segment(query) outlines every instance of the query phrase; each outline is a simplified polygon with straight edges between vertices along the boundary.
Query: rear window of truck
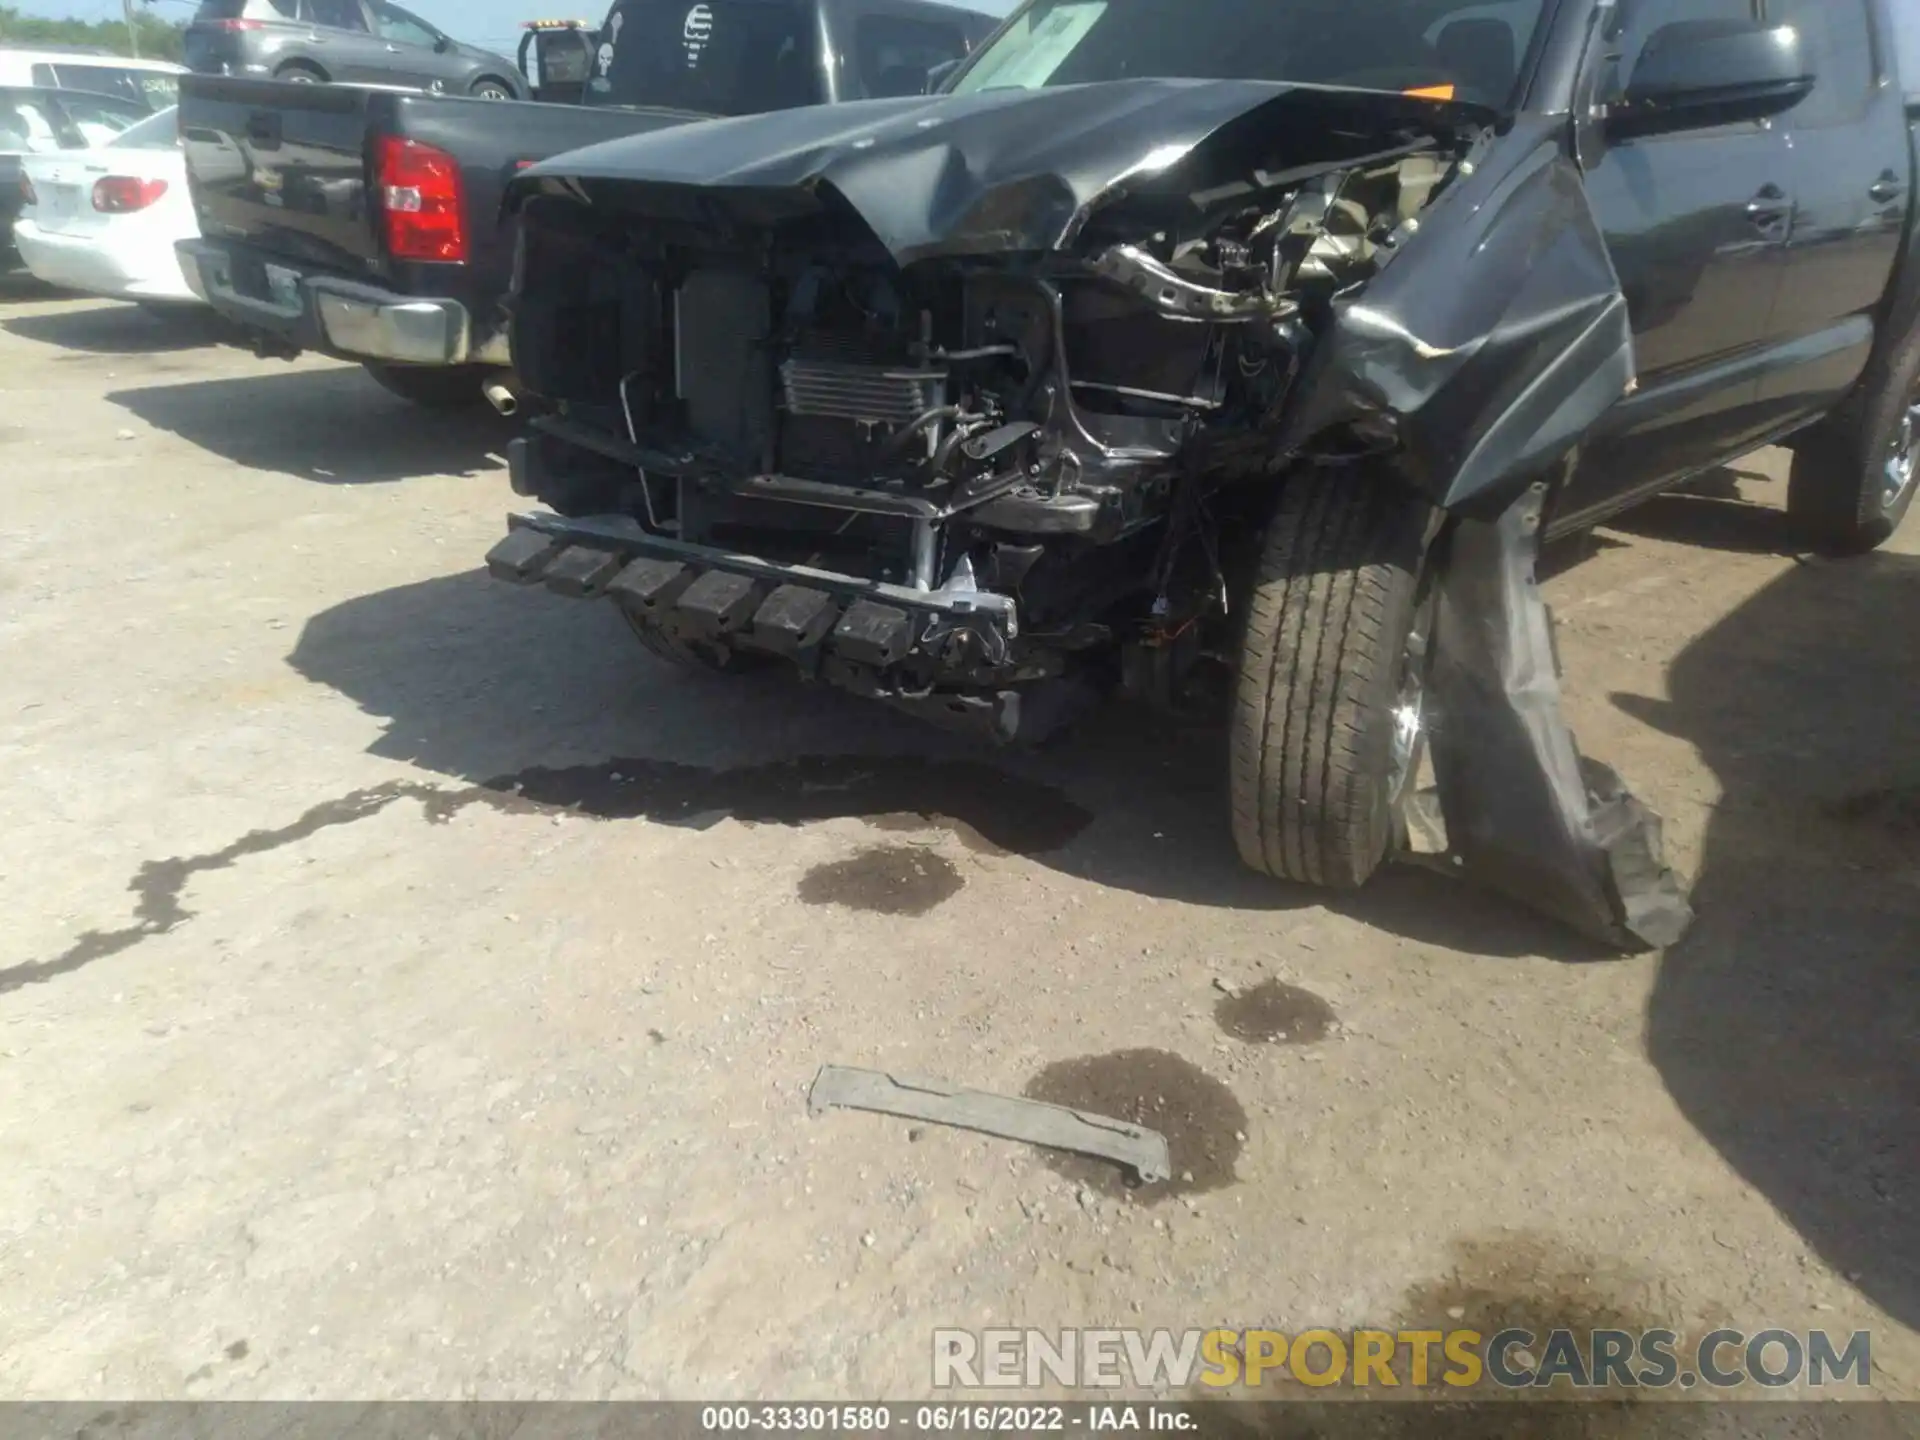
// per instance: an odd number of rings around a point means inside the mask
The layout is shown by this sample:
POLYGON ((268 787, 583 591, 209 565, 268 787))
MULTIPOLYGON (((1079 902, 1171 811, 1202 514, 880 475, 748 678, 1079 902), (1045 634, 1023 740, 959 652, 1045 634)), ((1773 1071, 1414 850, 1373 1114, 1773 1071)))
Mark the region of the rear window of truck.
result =
POLYGON ((721 117, 812 105, 822 100, 811 6, 791 0, 619 0, 600 35, 586 98, 589 105, 671 108, 721 117))
POLYGON ((157 110, 177 103, 178 79, 172 72, 143 70, 119 66, 64 62, 36 64, 33 68, 34 83, 52 87, 114 96, 157 110))

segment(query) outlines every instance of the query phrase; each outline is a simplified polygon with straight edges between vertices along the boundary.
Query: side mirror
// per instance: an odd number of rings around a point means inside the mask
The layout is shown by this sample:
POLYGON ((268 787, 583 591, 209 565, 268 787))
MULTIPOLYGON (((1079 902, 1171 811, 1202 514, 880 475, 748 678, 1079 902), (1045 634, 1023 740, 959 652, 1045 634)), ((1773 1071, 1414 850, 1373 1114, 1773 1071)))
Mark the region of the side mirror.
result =
POLYGON ((1660 28, 1650 37, 1619 100, 1609 107, 1609 128, 1632 134, 1658 133, 1758 120, 1787 111, 1811 94, 1817 81, 1796 28, 1735 19, 1681 21, 1660 28))
POLYGON ((435 40, 433 48, 436 53, 445 53, 451 49, 454 43, 447 35, 438 35, 435 40))
POLYGON ((939 93, 947 81, 957 70, 963 61, 957 59, 944 62, 929 69, 926 74, 924 87, 922 93, 930 95, 939 93))

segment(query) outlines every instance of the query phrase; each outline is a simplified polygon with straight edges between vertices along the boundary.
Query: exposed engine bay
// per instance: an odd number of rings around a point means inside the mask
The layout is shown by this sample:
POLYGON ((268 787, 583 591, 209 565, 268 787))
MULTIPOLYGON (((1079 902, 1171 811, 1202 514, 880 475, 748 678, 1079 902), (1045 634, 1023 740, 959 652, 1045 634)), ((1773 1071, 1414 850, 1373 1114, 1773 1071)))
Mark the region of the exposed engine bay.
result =
POLYGON ((1346 427, 1294 455, 1276 449, 1293 391, 1336 294, 1364 284, 1388 264, 1466 157, 1475 135, 1467 129, 1348 139, 1351 158, 1281 173, 1208 174, 1203 192, 1144 184, 1092 217, 1070 252, 1014 257, 940 256, 901 266, 844 204, 768 227, 630 222, 617 208, 546 195, 529 204, 515 346, 525 383, 560 405, 528 448, 523 485, 565 515, 626 516, 653 535, 938 598, 942 613, 901 606, 832 643, 855 592, 832 594, 838 610, 784 638, 740 613, 716 617, 646 596, 653 615, 693 643, 774 650, 833 681, 1010 738, 1028 738, 1063 711, 1020 706, 1020 688, 1057 680, 1092 690, 1134 674, 1168 699, 1210 625, 1229 620, 1232 573, 1281 465, 1348 462, 1394 442, 1391 427, 1346 427))
POLYGON ((678 127, 537 165, 509 191, 521 218, 511 344, 522 384, 551 407, 511 449, 513 487, 548 510, 515 516, 487 563, 497 578, 615 602, 650 651, 704 669, 781 659, 813 678, 1000 741, 1041 739, 1115 689, 1178 708, 1208 673, 1231 672, 1240 702, 1304 718, 1235 732, 1236 842, 1256 869, 1310 883, 1358 884, 1420 825, 1449 864, 1629 949, 1678 936, 1690 913, 1660 855, 1658 824, 1610 773, 1585 763, 1560 717, 1550 625, 1531 578, 1544 498, 1587 432, 1634 384, 1627 306, 1576 169, 1548 118, 1501 126, 1491 111, 1415 96, 1258 82, 1154 80, 882 102, 678 127), (1416 798, 1410 779, 1429 732, 1437 787, 1416 798), (1254 623, 1253 595, 1293 587, 1254 623), (1336 742, 1348 770, 1322 773, 1336 742))

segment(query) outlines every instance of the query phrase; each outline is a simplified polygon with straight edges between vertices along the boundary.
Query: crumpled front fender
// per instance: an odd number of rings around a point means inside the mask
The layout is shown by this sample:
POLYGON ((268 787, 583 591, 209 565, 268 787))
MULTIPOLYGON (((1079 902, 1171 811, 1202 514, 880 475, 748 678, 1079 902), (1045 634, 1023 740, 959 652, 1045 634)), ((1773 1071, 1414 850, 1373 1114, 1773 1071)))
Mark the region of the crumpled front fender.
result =
POLYGON ((1563 148, 1563 124, 1532 116, 1482 150, 1375 277, 1334 298, 1334 323, 1315 347, 1286 428, 1282 448, 1296 451, 1335 426, 1367 420, 1392 428, 1398 442, 1396 459, 1408 481, 1443 508, 1490 518, 1570 454, 1583 434, 1633 388, 1636 367, 1626 300, 1577 168, 1563 148))

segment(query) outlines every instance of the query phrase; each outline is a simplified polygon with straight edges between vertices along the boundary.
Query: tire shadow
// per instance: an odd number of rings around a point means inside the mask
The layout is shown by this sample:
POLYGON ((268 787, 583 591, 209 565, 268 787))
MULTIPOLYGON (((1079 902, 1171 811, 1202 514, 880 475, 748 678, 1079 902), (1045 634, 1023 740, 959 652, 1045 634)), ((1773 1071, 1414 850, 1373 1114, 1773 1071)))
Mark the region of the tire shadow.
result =
POLYGON ((1647 1048, 1678 1105, 1730 1163, 1764 1194, 1824 1260, 1902 1324, 1920 1326, 1920 1229, 1912 1219, 1920 1194, 1920 1131, 1920 670, 1912 636, 1920 605, 1920 557, 1883 554, 1847 564, 1799 565, 1691 644, 1671 667, 1668 702, 1616 695, 1622 710, 1696 746, 1724 790, 1706 837, 1694 896, 1700 917, 1693 934, 1664 958, 1647 1015, 1647 1048))
POLYGON ((324 484, 392 483, 425 474, 472 475, 504 469, 504 449, 518 429, 483 404, 451 412, 415 407, 385 392, 358 367, 294 368, 274 373, 112 391, 106 398, 155 428, 171 432, 235 464, 324 484))

